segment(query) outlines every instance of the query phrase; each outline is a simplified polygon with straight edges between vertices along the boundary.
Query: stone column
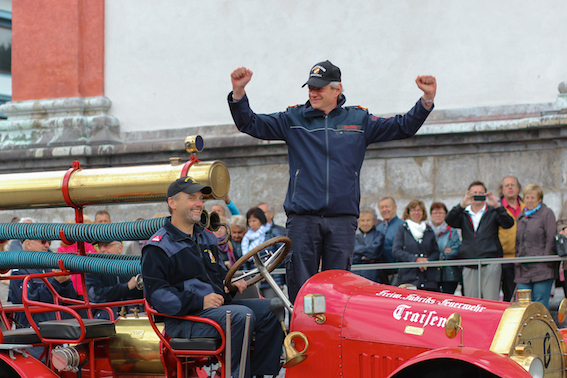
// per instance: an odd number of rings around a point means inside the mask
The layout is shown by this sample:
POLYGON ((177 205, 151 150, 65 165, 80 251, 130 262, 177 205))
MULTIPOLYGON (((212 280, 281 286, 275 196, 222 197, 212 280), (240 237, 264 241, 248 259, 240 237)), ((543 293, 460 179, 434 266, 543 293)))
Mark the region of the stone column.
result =
POLYGON ((0 111, 8 116, 8 120, 0 122, 0 148, 7 149, 65 145, 87 144, 101 142, 115 142, 119 140, 119 124, 117 119, 106 114, 112 102, 104 96, 104 0, 61 0, 53 1, 19 0, 13 2, 12 101, 0 107, 0 111))

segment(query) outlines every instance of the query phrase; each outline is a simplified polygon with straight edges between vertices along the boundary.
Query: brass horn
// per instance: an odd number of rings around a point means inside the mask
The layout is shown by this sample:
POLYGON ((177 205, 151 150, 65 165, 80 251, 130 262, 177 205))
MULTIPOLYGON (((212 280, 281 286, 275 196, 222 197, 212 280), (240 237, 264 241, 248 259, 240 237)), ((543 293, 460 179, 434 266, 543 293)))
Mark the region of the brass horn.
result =
POLYGON ((201 213, 201 218, 198 224, 202 227, 208 229, 210 226, 210 217, 208 212, 204 209, 203 209, 201 213))
POLYGON ((217 213, 213 211, 214 212, 209 213, 209 225, 207 228, 211 231, 216 231, 220 228, 221 224, 220 217, 217 213))
POLYGON ((203 209, 201 214, 201 218, 199 222, 199 225, 213 232, 217 231, 221 227, 225 227, 227 231, 227 237, 221 243, 220 241, 219 245, 227 244, 230 239, 230 227, 228 224, 221 222, 220 216, 215 212, 208 213, 207 211, 203 209))
POLYGON ((307 357, 305 353, 308 348, 309 343, 305 335, 301 332, 295 331, 296 332, 289 333, 284 340, 284 346, 286 354, 286 361, 283 366, 285 368, 289 368, 294 366, 304 361, 307 357), (295 337, 301 338, 305 345, 304 349, 300 352, 296 350, 294 346, 293 347, 291 343, 295 337))

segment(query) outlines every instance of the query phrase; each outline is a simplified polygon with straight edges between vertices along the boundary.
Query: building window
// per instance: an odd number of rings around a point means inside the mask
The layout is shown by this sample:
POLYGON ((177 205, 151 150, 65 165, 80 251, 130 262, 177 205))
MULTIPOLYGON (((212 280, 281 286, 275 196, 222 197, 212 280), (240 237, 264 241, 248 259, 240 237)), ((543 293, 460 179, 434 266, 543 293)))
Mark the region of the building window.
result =
MULTIPOLYGON (((11 65, 12 30, 12 17, 11 12, 0 10, 0 105, 5 103, 11 100, 12 91, 11 65)), ((7 119, 4 114, 0 113, 0 119, 7 119)))
POLYGON ((0 73, 5 74, 11 75, 11 56, 12 38, 11 13, 4 11, 0 11, 0 73))

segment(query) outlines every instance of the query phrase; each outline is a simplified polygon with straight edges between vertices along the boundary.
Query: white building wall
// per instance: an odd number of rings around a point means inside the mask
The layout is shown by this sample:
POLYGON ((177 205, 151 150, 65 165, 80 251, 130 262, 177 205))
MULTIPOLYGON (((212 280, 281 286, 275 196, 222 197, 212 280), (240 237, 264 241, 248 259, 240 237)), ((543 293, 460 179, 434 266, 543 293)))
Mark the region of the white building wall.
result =
POLYGON ((232 122, 226 103, 226 96, 230 89, 230 71, 239 66, 247 66, 255 72, 248 89, 254 111, 269 113, 306 100, 306 90, 301 88, 312 64, 328 58, 341 68, 348 105, 364 105, 377 114, 407 111, 421 94, 413 81, 418 74, 434 74, 438 80, 437 109, 443 109, 495 105, 554 102, 558 84, 567 79, 567 25, 565 18, 567 3, 563 0, 525 1, 394 1, 230 0, 167 0, 115 0, 106 2, 105 93, 114 102, 110 112, 119 119, 122 131, 180 128, 190 126, 225 124, 232 122))

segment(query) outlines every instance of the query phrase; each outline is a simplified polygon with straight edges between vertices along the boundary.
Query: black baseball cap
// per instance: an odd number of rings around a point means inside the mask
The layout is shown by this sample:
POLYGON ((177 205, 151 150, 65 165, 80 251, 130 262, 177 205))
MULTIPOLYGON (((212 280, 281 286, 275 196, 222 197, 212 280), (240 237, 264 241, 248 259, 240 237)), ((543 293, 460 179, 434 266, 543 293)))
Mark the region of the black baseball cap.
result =
POLYGON ((323 87, 327 85, 331 82, 341 82, 341 72, 339 68, 331 63, 328 59, 327 61, 321 62, 316 64, 311 68, 308 81, 301 87, 307 85, 315 87, 323 87))
POLYGON ((200 191, 204 194, 210 194, 212 191, 211 187, 204 185, 200 184, 192 178, 188 176, 186 176, 178 179, 171 183, 168 189, 167 194, 167 198, 171 197, 175 195, 180 192, 191 193, 195 193, 200 191))

